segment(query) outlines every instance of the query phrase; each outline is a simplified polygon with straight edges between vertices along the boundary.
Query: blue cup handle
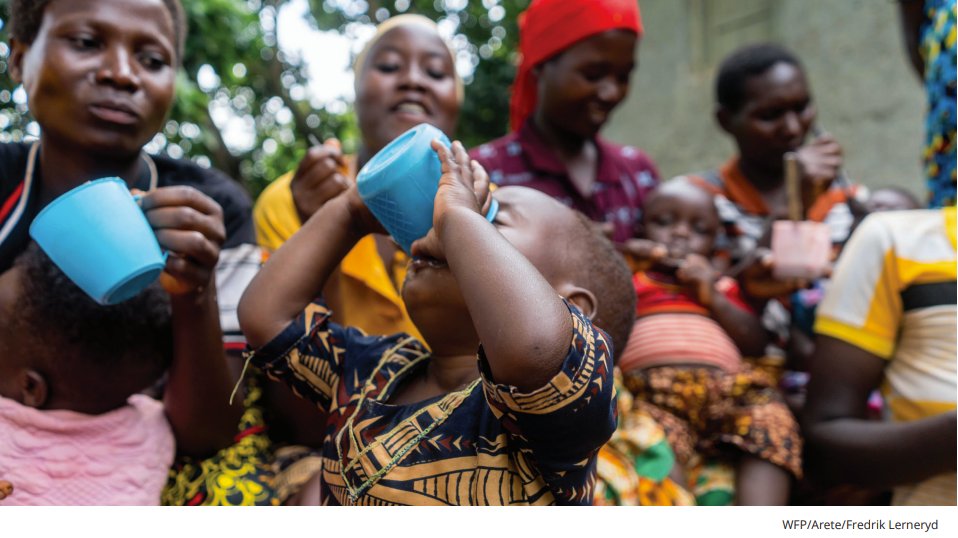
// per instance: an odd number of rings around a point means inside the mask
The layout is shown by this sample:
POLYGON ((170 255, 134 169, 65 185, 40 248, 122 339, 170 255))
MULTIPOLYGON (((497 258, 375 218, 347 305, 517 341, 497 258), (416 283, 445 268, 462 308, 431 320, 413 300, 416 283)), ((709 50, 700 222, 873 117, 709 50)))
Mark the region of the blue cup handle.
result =
POLYGON ((499 209, 499 205, 498 201, 493 197, 491 200, 490 206, 485 216, 485 218, 488 222, 492 223, 497 215, 499 209))
MULTIPOLYGON (((142 211, 141 200, 144 194, 136 194, 132 195, 134 200, 141 209, 142 211)), ((161 247, 161 251, 162 257, 164 264, 167 260, 169 254, 167 250, 161 247)), ((491 212, 491 207, 490 210, 491 212)))

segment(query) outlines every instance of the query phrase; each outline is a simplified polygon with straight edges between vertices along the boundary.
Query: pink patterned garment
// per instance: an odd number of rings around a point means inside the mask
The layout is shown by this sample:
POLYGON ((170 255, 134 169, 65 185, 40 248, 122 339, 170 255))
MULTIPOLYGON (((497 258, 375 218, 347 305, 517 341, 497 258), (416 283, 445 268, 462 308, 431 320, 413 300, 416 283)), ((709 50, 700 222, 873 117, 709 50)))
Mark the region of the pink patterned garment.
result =
POLYGON ((14 488, 12 495, 2 501, 1 505, 157 505, 174 455, 175 441, 161 403, 146 396, 132 395, 126 406, 100 415, 88 415, 66 410, 43 411, 0 397, 0 478, 12 484, 14 488))

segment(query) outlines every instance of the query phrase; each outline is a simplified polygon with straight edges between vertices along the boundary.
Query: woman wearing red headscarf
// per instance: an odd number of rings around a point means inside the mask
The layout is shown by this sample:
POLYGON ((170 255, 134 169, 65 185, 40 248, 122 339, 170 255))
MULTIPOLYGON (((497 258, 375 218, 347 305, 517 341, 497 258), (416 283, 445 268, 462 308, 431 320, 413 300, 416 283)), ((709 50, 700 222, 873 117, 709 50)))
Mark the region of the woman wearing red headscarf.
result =
POLYGON ((521 60, 513 88, 510 117, 512 133, 474 149, 470 155, 487 169, 493 182, 502 185, 523 185, 543 191, 606 226, 615 241, 620 244, 633 237, 645 194, 658 183, 658 172, 652 161, 639 149, 613 144, 597 136, 613 110, 628 94, 630 77, 635 64, 635 50, 642 28, 637 0, 534 0, 519 18, 521 60))
MULTIPOLYGON (((646 194, 658 184, 658 171, 649 157, 639 149, 612 144, 597 135, 614 109, 627 96, 642 24, 637 0, 534 0, 519 18, 521 60, 511 96, 511 134, 473 149, 470 156, 481 163, 498 185, 523 185, 541 190, 603 224, 623 251, 648 262, 657 253, 646 240, 633 239, 646 194)), ((730 471, 714 464, 697 466, 686 473, 695 480, 695 488, 671 480, 676 459, 660 425, 643 411, 634 409, 627 389, 619 390, 619 428, 600 452, 594 504, 651 505, 726 504, 732 500, 730 471)))

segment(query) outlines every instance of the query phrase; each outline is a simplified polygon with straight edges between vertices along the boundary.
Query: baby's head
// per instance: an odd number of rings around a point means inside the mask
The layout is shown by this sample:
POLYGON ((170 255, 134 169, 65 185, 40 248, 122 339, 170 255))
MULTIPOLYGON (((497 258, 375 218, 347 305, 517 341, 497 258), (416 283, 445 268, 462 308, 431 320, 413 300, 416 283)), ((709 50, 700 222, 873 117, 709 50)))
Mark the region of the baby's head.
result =
POLYGON ((645 238, 665 245, 668 249, 670 259, 679 260, 690 254, 698 254, 709 258, 713 252, 717 236, 721 229, 721 222, 717 212, 712 194, 687 179, 678 178, 663 183, 654 190, 644 202, 642 228, 642 234, 645 238))
POLYGON ((169 297, 157 283, 128 301, 112 306, 101 306, 92 300, 61 272, 34 243, 15 262, 13 267, 0 276, 0 317, 6 321, 0 325, 0 395, 39 409, 66 409, 97 415, 124 405, 128 397, 154 383, 169 366, 172 355, 172 341, 169 297))
MULTIPOLYGON (((612 244, 585 217, 539 191, 523 187, 502 187, 491 194, 500 204, 494 223, 501 234, 536 267, 558 293, 576 305, 610 336, 615 350, 623 350, 634 317, 635 297, 629 269, 612 244)), ((448 319, 455 311, 466 312, 453 275, 443 267, 435 271, 411 269, 402 293, 414 321, 419 327, 424 313, 434 319, 448 319)), ((490 278, 509 278, 509 275, 490 275, 490 278)))
POLYGON ((874 190, 865 203, 867 209, 872 212, 919 209, 922 206, 912 193, 904 189, 896 187, 886 187, 874 190))

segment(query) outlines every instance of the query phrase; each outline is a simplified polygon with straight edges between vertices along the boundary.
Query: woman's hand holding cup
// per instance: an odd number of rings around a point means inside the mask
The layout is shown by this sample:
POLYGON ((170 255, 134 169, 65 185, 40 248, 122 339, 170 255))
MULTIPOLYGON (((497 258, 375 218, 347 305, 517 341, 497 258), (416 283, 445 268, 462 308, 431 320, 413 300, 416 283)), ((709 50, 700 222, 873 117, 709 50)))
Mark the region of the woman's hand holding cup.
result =
POLYGON ((162 248, 170 253, 160 282, 168 292, 175 295, 191 293, 200 293, 208 287, 213 277, 221 247, 225 240, 226 234, 222 209, 214 200, 193 187, 185 186, 161 187, 141 196, 140 204, 162 248))

